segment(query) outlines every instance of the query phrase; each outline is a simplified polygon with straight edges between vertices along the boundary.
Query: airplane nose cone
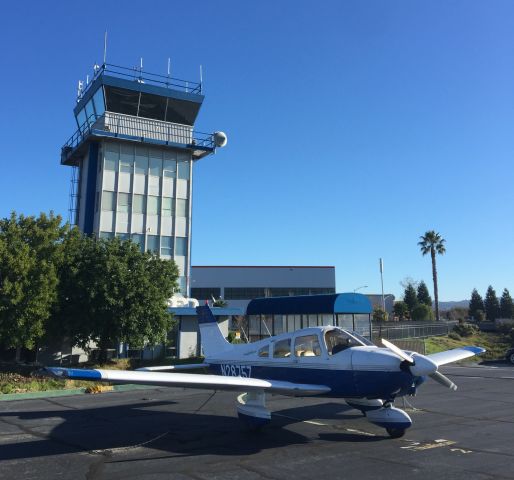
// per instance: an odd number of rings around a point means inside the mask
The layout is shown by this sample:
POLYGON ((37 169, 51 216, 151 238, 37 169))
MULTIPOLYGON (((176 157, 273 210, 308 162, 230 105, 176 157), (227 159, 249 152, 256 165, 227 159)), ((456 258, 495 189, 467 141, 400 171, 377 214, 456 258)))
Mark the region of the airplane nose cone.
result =
POLYGON ((410 372, 415 376, 427 376, 437 371, 437 365, 433 361, 422 355, 418 354, 414 354, 413 356, 415 364, 409 367, 410 372))

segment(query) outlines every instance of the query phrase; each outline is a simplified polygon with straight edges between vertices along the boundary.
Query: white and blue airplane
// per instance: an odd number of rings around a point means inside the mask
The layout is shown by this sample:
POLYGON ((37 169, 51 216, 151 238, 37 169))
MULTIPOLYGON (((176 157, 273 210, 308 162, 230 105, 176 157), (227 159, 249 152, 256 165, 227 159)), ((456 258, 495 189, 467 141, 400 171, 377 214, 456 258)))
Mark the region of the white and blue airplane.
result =
POLYGON ((404 351, 383 339, 384 348, 379 348, 360 335, 334 326, 313 327, 282 334, 252 343, 235 345, 226 341, 209 306, 196 307, 205 362, 200 364, 171 366, 148 367, 133 371, 94 369, 94 370, 47 367, 46 371, 56 377, 70 379, 235 391, 245 394, 237 396, 237 410, 239 418, 250 428, 258 428, 271 421, 271 413, 266 407, 266 394, 279 394, 299 397, 312 396, 344 399, 348 405, 361 411, 371 423, 384 428, 392 438, 401 437, 413 422, 406 412, 394 406, 394 400, 400 396, 414 395, 427 376, 454 391, 458 387, 439 371, 437 367, 485 352, 484 348, 469 346, 428 355, 404 351), (203 375, 183 373, 165 372, 165 370, 182 370, 208 367, 211 373, 203 375))

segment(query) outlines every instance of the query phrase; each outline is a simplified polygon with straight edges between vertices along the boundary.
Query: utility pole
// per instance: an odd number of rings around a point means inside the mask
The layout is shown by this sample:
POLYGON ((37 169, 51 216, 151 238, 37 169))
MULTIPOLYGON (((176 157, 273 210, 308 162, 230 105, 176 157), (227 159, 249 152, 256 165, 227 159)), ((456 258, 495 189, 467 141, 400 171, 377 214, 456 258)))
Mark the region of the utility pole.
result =
POLYGON ((381 278, 381 283, 382 301, 382 307, 384 312, 386 311, 385 306, 384 290, 383 283, 383 261, 381 257, 379 260, 379 266, 381 278))

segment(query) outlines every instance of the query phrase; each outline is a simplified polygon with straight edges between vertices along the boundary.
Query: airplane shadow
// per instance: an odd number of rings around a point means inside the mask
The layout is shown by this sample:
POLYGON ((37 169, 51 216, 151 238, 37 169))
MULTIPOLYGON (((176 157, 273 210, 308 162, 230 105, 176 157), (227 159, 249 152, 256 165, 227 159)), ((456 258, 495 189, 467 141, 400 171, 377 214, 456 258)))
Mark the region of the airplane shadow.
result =
MULTIPOLYGON (((332 403, 286 409, 275 411, 270 425, 255 433, 245 431, 235 416, 211 414, 207 410, 198 413, 178 411, 182 406, 179 401, 177 411, 170 410, 171 401, 147 401, 125 405, 103 406, 79 409, 66 408, 27 412, 0 412, 0 431, 6 424, 9 431, 27 435, 28 441, 19 441, 15 443, 4 443, 0 449, 0 460, 9 460, 85 452, 110 454, 114 452, 135 450, 139 446, 147 446, 155 450, 161 450, 166 457, 209 455, 236 456, 251 455, 264 450, 296 444, 309 443, 312 439, 283 427, 308 418, 329 419, 358 418, 358 415, 340 415, 349 408, 344 405, 332 403)), ((319 438, 326 441, 367 442, 382 440, 383 436, 372 437, 348 433, 335 432, 319 434, 319 438)))

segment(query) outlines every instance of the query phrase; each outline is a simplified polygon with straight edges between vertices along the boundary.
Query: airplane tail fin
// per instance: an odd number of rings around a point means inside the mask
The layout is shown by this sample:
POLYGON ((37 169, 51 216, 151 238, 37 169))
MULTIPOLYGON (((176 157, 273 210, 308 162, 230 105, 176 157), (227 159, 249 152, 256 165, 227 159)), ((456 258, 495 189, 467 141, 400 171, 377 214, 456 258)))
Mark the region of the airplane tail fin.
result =
POLYGON ((201 343, 205 357, 211 357, 221 352, 225 352, 232 349, 233 347, 224 337, 217 323, 216 319, 208 305, 196 307, 201 338, 201 343))

